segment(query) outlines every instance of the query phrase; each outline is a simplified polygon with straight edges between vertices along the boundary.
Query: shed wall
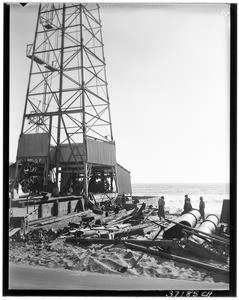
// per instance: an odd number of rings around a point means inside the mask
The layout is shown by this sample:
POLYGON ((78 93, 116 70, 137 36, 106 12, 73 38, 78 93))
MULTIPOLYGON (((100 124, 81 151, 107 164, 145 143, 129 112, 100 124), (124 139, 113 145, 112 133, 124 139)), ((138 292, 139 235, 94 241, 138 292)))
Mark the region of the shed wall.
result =
POLYGON ((123 168, 121 165, 117 164, 117 175, 118 179, 119 191, 120 196, 123 192, 127 194, 132 194, 131 179, 130 172, 123 168))

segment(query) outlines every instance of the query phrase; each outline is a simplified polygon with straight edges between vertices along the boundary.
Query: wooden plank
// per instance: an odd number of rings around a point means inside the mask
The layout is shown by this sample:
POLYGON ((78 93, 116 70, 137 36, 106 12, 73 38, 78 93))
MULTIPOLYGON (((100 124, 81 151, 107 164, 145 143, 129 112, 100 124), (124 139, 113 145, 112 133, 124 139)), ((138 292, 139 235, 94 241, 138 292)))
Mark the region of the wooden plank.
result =
POLYGON ((110 226, 117 223, 122 220, 123 220, 128 217, 131 216, 132 216, 133 212, 134 214, 135 209, 131 209, 133 210, 127 211, 126 210, 125 214, 118 217, 116 217, 116 219, 111 221, 108 223, 110 226))
POLYGON ((41 203, 42 204, 47 203, 51 203, 57 201, 63 202, 66 201, 72 201, 82 199, 82 196, 79 196, 72 195, 68 196, 52 197, 50 197, 46 200, 45 201, 43 196, 34 197, 30 198, 13 198, 12 201, 16 203, 22 203, 26 202, 30 203, 35 202, 37 204, 41 203))
POLYGON ((69 222, 68 226, 75 228, 78 228, 82 226, 82 223, 70 222, 69 222))
POLYGON ((179 256, 167 253, 163 251, 150 249, 143 246, 137 245, 133 243, 130 243, 126 242, 124 243, 125 247, 138 251, 140 251, 154 255, 166 258, 166 259, 173 260, 183 263, 185 263, 204 269, 218 273, 223 273, 227 275, 229 275, 229 271, 224 269, 215 267, 211 265, 207 264, 194 260, 179 256))
POLYGON ((102 218, 98 220, 99 221, 95 223, 97 224, 108 224, 108 222, 114 220, 112 219, 116 219, 119 215, 122 216, 120 215, 125 215, 126 211, 124 210, 123 210, 119 212, 118 216, 113 213, 113 214, 106 217, 102 217, 102 218))
POLYGON ((176 249, 179 247, 179 242, 178 240, 176 244, 176 241, 168 240, 154 240, 156 241, 150 240, 137 240, 133 239, 121 240, 117 239, 101 238, 67 238, 66 241, 67 242, 83 244, 95 244, 93 243, 100 244, 117 244, 132 243, 140 245, 149 246, 159 246, 170 247, 176 249))
POLYGON ((223 262, 227 262, 228 256, 224 255, 221 253, 216 250, 218 249, 212 248, 213 249, 209 248, 209 249, 206 248, 202 245, 200 245, 191 240, 188 240, 185 246, 185 249, 190 250, 191 252, 196 254, 202 257, 207 259, 211 259, 223 262))
POLYGON ((144 217, 143 221, 146 221, 151 214, 156 210, 154 208, 150 210, 144 217))
POLYGON ((127 216, 129 217, 124 217, 117 221, 114 221, 110 222, 108 226, 112 226, 123 223, 124 222, 132 218, 132 216, 127 216))
POLYGON ((152 225, 146 224, 141 224, 143 225, 130 226, 124 229, 118 230, 120 229, 107 228, 98 230, 94 230, 90 229, 91 230, 86 229, 82 229, 77 232, 82 235, 81 236, 81 237, 98 236, 102 237, 103 238, 107 238, 109 237, 109 233, 112 232, 112 235, 116 238, 127 237, 125 236, 139 235, 143 236, 151 226, 152 225))
POLYGON ((183 229, 183 232, 190 233, 188 234, 194 235, 206 241, 211 240, 220 244, 229 245, 229 243, 227 242, 222 241, 217 239, 218 238, 210 237, 209 237, 205 235, 203 235, 199 233, 190 231, 191 230, 183 229))
POLYGON ((9 237, 13 236, 15 234, 22 229, 20 227, 16 227, 18 228, 15 228, 9 231, 9 237))
POLYGON ((56 217, 52 217, 52 216, 48 218, 43 218, 38 220, 34 220, 34 222, 31 222, 30 225, 32 224, 43 225, 52 224, 50 223, 58 222, 65 219, 72 217, 78 216, 82 216, 83 214, 84 213, 85 215, 85 212, 78 212, 80 213, 72 213, 67 215, 56 217))
POLYGON ((31 214, 35 212, 37 209, 32 208, 34 207, 29 207, 29 210, 27 214, 27 209, 26 207, 22 208, 13 207, 11 208, 12 212, 12 216, 15 217, 26 217, 31 214))
POLYGON ((114 236, 119 238, 134 235, 139 235, 144 236, 146 232, 145 230, 151 226, 148 224, 144 224, 140 225, 132 226, 123 230, 116 232, 115 232, 114 236))

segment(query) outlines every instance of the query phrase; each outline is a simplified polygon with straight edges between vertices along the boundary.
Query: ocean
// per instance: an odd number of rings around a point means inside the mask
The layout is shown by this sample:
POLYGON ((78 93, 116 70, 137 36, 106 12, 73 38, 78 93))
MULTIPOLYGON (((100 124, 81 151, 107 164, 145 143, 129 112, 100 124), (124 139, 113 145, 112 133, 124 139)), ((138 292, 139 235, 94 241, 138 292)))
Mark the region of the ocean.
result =
POLYGON ((220 215, 224 198, 225 199, 229 199, 229 184, 184 184, 180 183, 180 184, 172 183, 168 184, 164 183, 132 183, 132 195, 139 196, 153 196, 156 198, 150 199, 146 199, 142 201, 147 202, 148 205, 152 205, 157 208, 157 201, 160 196, 165 196, 165 206, 168 207, 170 212, 181 212, 184 205, 184 196, 187 194, 191 200, 192 207, 198 209, 199 207, 199 198, 201 195, 204 199, 205 205, 205 214, 213 214, 220 215))

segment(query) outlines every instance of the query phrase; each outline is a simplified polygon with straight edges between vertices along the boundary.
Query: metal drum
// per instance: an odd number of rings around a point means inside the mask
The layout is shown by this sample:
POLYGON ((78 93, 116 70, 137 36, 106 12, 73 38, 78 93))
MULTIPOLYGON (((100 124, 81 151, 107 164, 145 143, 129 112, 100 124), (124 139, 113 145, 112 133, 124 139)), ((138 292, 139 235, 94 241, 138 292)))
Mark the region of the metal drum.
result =
POLYGON ((208 215, 206 218, 206 220, 209 220, 214 223, 216 227, 218 226, 220 221, 218 217, 216 215, 212 214, 208 215))
MULTIPOLYGON (((197 225, 197 223, 201 217, 199 210, 195 209, 194 209, 188 213, 184 214, 177 219, 176 218, 176 222, 190 227, 193 228, 197 225)), ((172 224, 164 231, 163 238, 166 239, 178 238, 179 239, 183 237, 183 231, 182 233, 183 228, 179 225, 175 224, 172 224)))
MULTIPOLYGON (((205 233, 212 234, 216 232, 217 227, 219 223, 219 218, 215 215, 211 214, 209 215, 208 215, 206 219, 197 229, 205 233)), ((189 239, 198 243, 199 244, 201 244, 205 241, 199 237, 192 235, 189 239)))
POLYGON ((199 211, 200 210, 194 209, 188 213, 184 214, 178 218, 177 222, 190 227, 193 228, 195 227, 197 223, 200 220, 201 216, 201 215, 199 211))

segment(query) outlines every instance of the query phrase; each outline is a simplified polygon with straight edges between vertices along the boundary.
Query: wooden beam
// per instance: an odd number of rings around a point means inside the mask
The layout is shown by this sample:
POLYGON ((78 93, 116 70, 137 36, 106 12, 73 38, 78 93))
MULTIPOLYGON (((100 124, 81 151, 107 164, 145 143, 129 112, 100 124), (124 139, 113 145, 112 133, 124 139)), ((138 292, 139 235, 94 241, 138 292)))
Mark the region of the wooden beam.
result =
POLYGON ((202 234, 196 233, 198 232, 193 232, 189 230, 185 229, 183 229, 183 233, 184 232, 188 234, 194 235, 206 241, 211 240, 218 243, 219 244, 229 245, 229 242, 222 241, 216 238, 207 236, 202 234))
POLYGON ((138 240, 130 239, 124 240, 118 239, 98 238, 68 238, 67 237, 66 242, 81 244, 119 244, 132 243, 140 245, 149 246, 157 246, 162 247, 160 246, 169 247, 176 249, 179 247, 179 241, 167 240, 154 240, 156 241, 150 240, 138 240))
POLYGON ((222 268, 215 267, 211 265, 207 264, 194 260, 175 255, 167 253, 163 251, 150 249, 143 246, 137 245, 135 243, 131 243, 125 242, 124 245, 128 248, 138 251, 140 251, 171 260, 174 260, 182 263, 186 263, 192 265, 196 267, 201 268, 218 273, 223 273, 227 275, 229 275, 229 271, 222 268))

